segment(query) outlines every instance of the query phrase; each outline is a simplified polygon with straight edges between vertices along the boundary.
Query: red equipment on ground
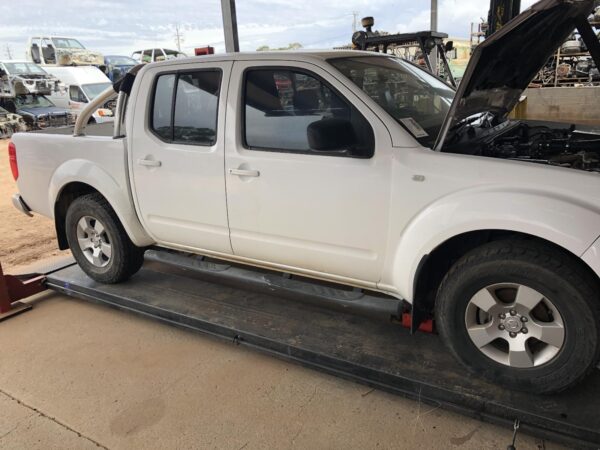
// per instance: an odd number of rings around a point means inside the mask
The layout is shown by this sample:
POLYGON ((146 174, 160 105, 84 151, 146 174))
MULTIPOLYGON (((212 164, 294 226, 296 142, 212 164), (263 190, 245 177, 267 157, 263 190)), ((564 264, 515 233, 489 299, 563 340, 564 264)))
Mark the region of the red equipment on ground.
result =
POLYGON ((37 274, 16 276, 10 275, 4 275, 1 264, 0 265, 0 322, 21 313, 30 310, 33 306, 18 301, 46 290, 45 282, 46 276, 37 274))

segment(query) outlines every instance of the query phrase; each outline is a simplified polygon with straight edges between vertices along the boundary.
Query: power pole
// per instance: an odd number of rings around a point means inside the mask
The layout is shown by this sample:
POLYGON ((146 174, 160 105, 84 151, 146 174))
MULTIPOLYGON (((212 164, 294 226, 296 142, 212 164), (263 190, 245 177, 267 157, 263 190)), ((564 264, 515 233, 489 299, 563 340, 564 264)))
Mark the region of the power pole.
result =
POLYGON ((10 46, 10 44, 6 44, 5 52, 8 59, 11 60, 12 60, 12 50, 10 46))
POLYGON ((352 29, 353 33, 357 31, 357 20, 359 12, 358 11, 354 11, 351 13, 353 17, 353 24, 352 29))
POLYGON ((221 4, 223 21, 225 42, 226 52, 239 52, 239 43, 236 12, 235 6, 236 4, 235 0, 221 0, 221 4))
MULTIPOLYGON (((430 26, 432 31, 438 31, 438 0, 431 0, 431 22, 430 26)), ((438 75, 438 52, 437 48, 434 48, 431 53, 430 58, 431 63, 434 75, 438 75)))
POLYGON ((182 52, 181 51, 181 45, 184 41, 183 34, 181 33, 179 24, 176 24, 175 27, 175 34, 174 36, 178 51, 182 52))
POLYGON ((438 31, 438 1, 436 0, 431 0, 431 31, 438 31))

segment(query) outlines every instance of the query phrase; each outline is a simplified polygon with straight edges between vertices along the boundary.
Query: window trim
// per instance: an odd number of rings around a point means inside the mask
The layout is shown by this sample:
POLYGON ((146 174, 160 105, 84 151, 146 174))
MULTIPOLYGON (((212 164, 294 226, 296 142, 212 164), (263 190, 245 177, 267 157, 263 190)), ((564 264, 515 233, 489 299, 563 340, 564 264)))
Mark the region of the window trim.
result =
POLYGON ((330 83, 318 74, 302 67, 293 66, 271 65, 262 65, 258 66, 246 67, 243 72, 242 80, 241 99, 241 139, 242 145, 245 150, 308 155, 327 156, 344 157, 356 159, 370 159, 374 158, 376 145, 375 133, 372 125, 359 109, 354 105, 330 83), (373 138, 373 147, 370 156, 353 155, 348 149, 333 151, 298 150, 292 149, 279 149, 254 146, 250 146, 247 142, 246 137, 246 100, 247 80, 248 72, 261 70, 297 72, 311 77, 316 79, 336 95, 350 109, 354 109, 368 125, 371 131, 373 138))
POLYGON ((218 67, 207 67, 209 68, 189 69, 179 69, 156 73, 152 82, 152 92, 148 117, 147 121, 148 131, 162 142, 169 144, 212 147, 218 144, 219 119, 221 95, 223 86, 223 70, 218 67), (179 141, 174 139, 174 124, 176 99, 180 74, 197 73, 200 72, 216 72, 219 76, 219 89, 217 98, 215 132, 215 141, 211 144, 205 144, 197 142, 179 141), (171 116, 170 120, 171 136, 168 140, 157 134, 153 127, 154 110, 155 106, 156 88, 160 77, 167 75, 175 75, 175 81, 173 87, 171 103, 171 116))

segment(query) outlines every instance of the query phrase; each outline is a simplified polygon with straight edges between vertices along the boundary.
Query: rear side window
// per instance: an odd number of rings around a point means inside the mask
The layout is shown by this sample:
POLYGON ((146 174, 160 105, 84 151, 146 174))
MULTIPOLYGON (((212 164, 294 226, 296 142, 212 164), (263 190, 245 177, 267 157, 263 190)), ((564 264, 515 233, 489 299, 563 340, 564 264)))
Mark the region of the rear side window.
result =
POLYGON ((221 79, 221 71, 202 71, 160 75, 156 81, 151 118, 151 130, 164 141, 178 143, 211 146, 216 143, 217 135, 217 125, 218 103, 221 79))
POLYGON ((172 74, 167 74, 159 77, 156 83, 154 97, 152 120, 151 128, 157 136, 164 140, 172 141, 172 117, 173 97, 176 75, 172 74))
POLYGON ((245 79, 245 143, 249 149, 304 153, 313 153, 308 141, 308 128, 316 122, 332 119, 342 119, 351 123, 358 138, 358 143, 348 156, 372 157, 374 144, 373 132, 368 123, 360 113, 320 79, 308 73, 285 69, 255 69, 247 71, 245 79))

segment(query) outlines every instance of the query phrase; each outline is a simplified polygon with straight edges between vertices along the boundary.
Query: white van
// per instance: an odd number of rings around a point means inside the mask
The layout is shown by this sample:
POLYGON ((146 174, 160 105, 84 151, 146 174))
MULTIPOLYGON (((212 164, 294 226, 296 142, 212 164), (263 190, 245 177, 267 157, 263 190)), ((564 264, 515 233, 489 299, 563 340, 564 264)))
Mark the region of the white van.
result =
MULTIPOLYGON (((45 66, 44 69, 56 77, 60 80, 60 88, 50 95, 50 99, 58 106, 69 110, 77 116, 84 106, 112 84, 108 77, 99 69, 93 66, 73 66, 69 67, 53 66, 45 66)), ((104 107, 99 109, 93 114, 92 119, 97 123, 109 122, 114 120, 113 115, 114 105, 107 103, 104 107)))

